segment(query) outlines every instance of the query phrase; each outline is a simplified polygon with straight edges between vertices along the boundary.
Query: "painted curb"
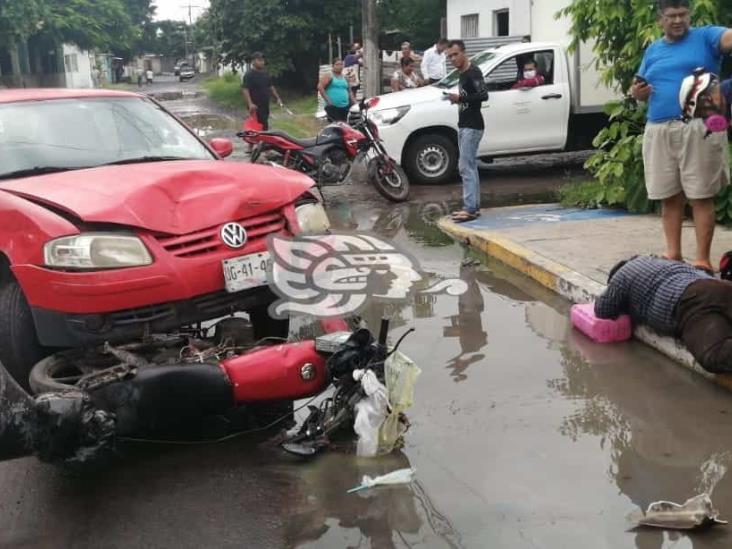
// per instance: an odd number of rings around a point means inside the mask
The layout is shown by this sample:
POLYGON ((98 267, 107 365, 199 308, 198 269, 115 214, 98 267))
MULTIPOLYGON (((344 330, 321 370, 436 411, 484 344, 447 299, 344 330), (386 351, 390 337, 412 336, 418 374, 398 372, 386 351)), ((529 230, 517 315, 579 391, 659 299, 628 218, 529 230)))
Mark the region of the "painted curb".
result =
MULTIPOLYGON (((495 232, 471 228, 454 223, 448 218, 441 218, 438 223, 439 228, 457 240, 498 260, 574 303, 586 303, 592 301, 604 291, 605 285, 531 250, 495 232)), ((708 372, 699 365, 681 342, 673 338, 658 335, 644 326, 634 328, 634 337, 686 368, 699 374, 732 391, 732 375, 716 375, 708 372)))

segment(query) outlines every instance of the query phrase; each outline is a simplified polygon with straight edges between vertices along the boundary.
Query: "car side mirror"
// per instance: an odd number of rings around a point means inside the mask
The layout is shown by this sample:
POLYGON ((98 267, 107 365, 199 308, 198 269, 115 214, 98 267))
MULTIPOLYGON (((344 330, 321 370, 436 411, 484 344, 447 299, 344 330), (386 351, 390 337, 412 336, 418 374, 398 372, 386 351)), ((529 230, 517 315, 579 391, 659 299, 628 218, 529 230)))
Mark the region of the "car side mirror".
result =
POLYGON ((225 158, 231 155, 233 151, 233 144, 230 139, 222 138, 214 138, 209 141, 209 147, 215 151, 221 158, 225 158))

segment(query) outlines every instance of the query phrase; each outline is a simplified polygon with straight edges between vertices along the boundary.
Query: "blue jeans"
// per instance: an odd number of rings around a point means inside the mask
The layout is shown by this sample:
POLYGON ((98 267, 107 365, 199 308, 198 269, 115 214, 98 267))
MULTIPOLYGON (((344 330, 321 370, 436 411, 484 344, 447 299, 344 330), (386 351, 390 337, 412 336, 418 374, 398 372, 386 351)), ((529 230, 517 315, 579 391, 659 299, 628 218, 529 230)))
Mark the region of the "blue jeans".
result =
POLYGON ((471 214, 479 213, 480 207, 480 182, 477 164, 478 160, 477 157, 479 145, 483 135, 484 131, 470 128, 459 128, 458 133, 459 159, 459 170, 463 185, 463 210, 471 214))

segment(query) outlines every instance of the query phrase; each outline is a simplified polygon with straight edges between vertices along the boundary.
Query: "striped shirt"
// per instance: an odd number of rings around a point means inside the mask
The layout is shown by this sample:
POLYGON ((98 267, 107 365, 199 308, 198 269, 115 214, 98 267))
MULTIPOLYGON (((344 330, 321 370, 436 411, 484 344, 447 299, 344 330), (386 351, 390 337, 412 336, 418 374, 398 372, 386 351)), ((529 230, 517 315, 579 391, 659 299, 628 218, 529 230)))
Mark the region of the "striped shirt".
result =
POLYGON ((682 295, 691 283, 701 280, 713 278, 707 274, 682 262, 647 256, 641 256, 630 260, 614 274, 606 290, 595 303, 595 313, 598 318, 616 318, 622 314, 629 314, 635 324, 645 324, 661 334, 670 335, 676 333, 675 311, 682 295))

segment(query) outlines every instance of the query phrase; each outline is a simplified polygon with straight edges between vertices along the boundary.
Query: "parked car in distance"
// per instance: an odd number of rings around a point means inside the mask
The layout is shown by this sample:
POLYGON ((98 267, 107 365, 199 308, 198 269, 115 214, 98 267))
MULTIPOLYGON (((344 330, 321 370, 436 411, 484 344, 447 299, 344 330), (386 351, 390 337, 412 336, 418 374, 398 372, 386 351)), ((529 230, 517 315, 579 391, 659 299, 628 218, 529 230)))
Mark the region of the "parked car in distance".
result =
POLYGON ((174 73, 175 77, 180 75, 181 67, 185 65, 189 65, 190 64, 186 61, 182 60, 183 61, 177 61, 174 67, 174 73))
POLYGON ((122 342, 187 326, 240 311, 248 312, 257 336, 286 334, 288 321, 272 320, 266 310, 275 297, 267 284, 266 272, 270 261, 265 239, 272 234, 286 235, 327 230, 327 217, 308 176, 278 167, 223 161, 232 151, 232 142, 216 138, 207 143, 152 99, 142 94, 110 90, 0 89, 0 362, 26 388, 31 367, 53 349, 122 342))
POLYGON ((192 67, 188 65, 181 65, 179 75, 179 80, 182 82, 194 78, 196 73, 192 67))

